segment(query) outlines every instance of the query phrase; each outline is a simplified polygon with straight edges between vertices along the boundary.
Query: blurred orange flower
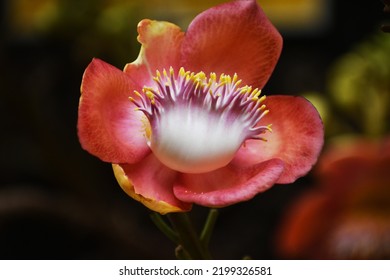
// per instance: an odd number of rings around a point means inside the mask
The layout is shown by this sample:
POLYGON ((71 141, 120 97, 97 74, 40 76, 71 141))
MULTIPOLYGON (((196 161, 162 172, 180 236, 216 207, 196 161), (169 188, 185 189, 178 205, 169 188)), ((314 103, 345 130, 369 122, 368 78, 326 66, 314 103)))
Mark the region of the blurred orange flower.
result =
POLYGON ((279 252, 283 258, 316 259, 385 259, 390 258, 390 137, 379 141, 363 139, 357 139, 350 141, 344 141, 330 147, 320 160, 317 171, 320 182, 318 188, 304 194, 301 198, 294 202, 281 227, 277 241, 279 252))

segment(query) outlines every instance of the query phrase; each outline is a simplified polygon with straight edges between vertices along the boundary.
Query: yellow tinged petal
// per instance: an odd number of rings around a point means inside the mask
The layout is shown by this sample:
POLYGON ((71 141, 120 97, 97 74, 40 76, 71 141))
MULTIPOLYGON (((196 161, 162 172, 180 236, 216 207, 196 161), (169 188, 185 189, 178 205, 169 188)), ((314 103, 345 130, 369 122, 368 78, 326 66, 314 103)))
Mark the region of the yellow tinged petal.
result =
POLYGON ((138 67, 145 66, 148 71, 150 76, 153 76, 157 69, 158 70, 168 69, 172 66, 174 68, 179 68, 180 54, 181 46, 184 36, 184 32, 175 24, 163 21, 158 21, 147 19, 140 21, 137 28, 139 34, 137 38, 142 46, 138 58, 133 62, 126 65, 124 71, 129 74, 138 67))
POLYGON ((140 202, 150 209, 163 215, 168 213, 175 212, 183 212, 183 209, 176 206, 171 205, 167 202, 154 200, 150 198, 148 198, 136 193, 133 184, 123 170, 120 165, 116 164, 112 164, 114 174, 121 188, 132 198, 140 202))

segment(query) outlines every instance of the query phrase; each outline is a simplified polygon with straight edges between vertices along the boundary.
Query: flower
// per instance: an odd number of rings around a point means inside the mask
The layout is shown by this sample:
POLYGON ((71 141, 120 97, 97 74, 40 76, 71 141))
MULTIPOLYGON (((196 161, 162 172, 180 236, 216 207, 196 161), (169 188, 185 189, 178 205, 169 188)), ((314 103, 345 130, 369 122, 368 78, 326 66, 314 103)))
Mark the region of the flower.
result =
POLYGON ((378 140, 370 140, 362 138, 349 139, 345 141, 339 141, 329 146, 327 151, 321 157, 315 172, 320 182, 318 188, 306 192, 289 207, 279 230, 279 236, 276 242, 283 258, 317 259, 388 259, 390 255, 390 176, 389 172, 390 162, 390 137, 378 140))
POLYGON ((317 111, 305 98, 289 96, 261 96, 260 92, 272 73, 281 52, 282 38, 254 0, 226 2, 200 14, 193 20, 185 33, 178 26, 167 22, 143 20, 138 25, 138 40, 142 45, 138 59, 126 65, 123 71, 95 58, 86 69, 82 80, 78 124, 78 135, 83 148, 104 161, 112 163, 115 176, 119 184, 128 195, 155 211, 162 213, 189 211, 193 203, 209 207, 222 207, 248 200, 277 183, 283 184, 290 183, 307 173, 316 161, 323 144, 323 124, 317 111))

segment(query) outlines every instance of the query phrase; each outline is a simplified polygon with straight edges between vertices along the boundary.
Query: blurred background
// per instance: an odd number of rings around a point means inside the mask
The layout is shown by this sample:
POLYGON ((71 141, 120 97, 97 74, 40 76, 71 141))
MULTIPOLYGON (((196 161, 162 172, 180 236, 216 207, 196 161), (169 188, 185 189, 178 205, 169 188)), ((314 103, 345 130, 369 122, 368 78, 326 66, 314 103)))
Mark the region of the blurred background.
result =
MULTIPOLYGON (((76 127, 81 78, 84 70, 93 57, 98 57, 121 69, 137 57, 140 46, 136 39, 136 25, 142 18, 172 21, 184 29, 199 12, 224 1, 208 0, 2 0, 0 6, 0 259, 174 259, 174 246, 151 222, 148 209, 130 198, 121 190, 114 178, 110 164, 104 163, 81 149, 78 141, 76 127)), ((257 0, 284 37, 284 49, 275 71, 263 92, 267 94, 285 94, 304 95, 314 103, 320 111, 326 127, 326 143, 317 167, 305 177, 289 185, 277 185, 248 202, 222 209, 211 243, 211 251, 217 259, 239 259, 245 256, 260 259, 390 258, 390 146, 388 137, 390 126, 390 34, 381 31, 380 26, 386 20, 380 0, 352 1, 320 0, 257 0)), ((208 210, 195 206, 191 213, 196 223, 201 226, 208 210)))

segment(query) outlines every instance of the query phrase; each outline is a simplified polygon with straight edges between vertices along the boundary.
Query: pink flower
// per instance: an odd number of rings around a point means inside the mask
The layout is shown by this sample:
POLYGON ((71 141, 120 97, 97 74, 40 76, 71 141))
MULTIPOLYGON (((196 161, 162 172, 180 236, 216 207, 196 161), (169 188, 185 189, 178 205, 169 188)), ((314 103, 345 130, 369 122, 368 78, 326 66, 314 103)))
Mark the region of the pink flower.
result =
POLYGON ((316 161, 323 144, 323 124, 316 109, 306 100, 300 97, 284 96, 260 96, 260 90, 268 80, 278 60, 282 46, 282 38, 254 0, 229 2, 212 8, 198 15, 192 22, 185 33, 172 23, 148 20, 142 20, 138 26, 138 40, 142 45, 138 59, 126 65, 123 72, 100 60, 94 59, 85 71, 81 87, 82 94, 79 107, 78 132, 82 147, 102 160, 113 163, 114 173, 120 185, 128 195, 155 211, 162 213, 185 211, 190 210, 193 203, 209 207, 222 207, 248 200, 277 183, 283 184, 290 183, 307 173, 316 161))
POLYGON ((300 197, 288 208, 275 242, 282 258, 317 259, 390 259, 390 253, 390 145, 390 137, 377 140, 358 138, 341 141, 332 144, 322 155, 314 173, 318 176, 317 188, 310 189, 300 197))

